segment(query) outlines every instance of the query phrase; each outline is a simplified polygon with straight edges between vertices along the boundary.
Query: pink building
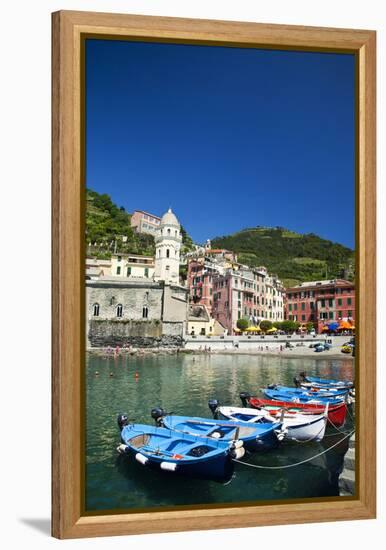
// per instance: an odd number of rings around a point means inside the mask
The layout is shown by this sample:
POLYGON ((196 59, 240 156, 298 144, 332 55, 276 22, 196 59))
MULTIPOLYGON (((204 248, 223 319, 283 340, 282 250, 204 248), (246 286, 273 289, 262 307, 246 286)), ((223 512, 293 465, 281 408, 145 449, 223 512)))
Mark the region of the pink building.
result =
POLYGON ((161 219, 159 217, 144 211, 135 210, 131 217, 131 227, 138 233, 145 233, 155 235, 160 224, 161 219))
POLYGON ((205 306, 210 314, 212 309, 213 291, 213 275, 216 273, 214 269, 205 264, 205 260, 202 258, 195 260, 190 260, 188 263, 188 272, 187 281, 191 302, 205 306))
POLYGON ((355 322, 355 287, 353 283, 342 279, 302 282, 300 285, 286 289, 285 306, 285 315, 286 319, 304 323, 313 322, 319 333, 325 325, 334 322, 346 321, 355 322))
POLYGON ((223 275, 218 274, 213 277, 213 299, 212 316, 216 319, 227 329, 229 334, 235 333, 238 318, 246 318, 252 324, 256 325, 263 319, 274 321, 282 321, 284 317, 283 289, 280 281, 268 275, 265 268, 228 270, 223 275))

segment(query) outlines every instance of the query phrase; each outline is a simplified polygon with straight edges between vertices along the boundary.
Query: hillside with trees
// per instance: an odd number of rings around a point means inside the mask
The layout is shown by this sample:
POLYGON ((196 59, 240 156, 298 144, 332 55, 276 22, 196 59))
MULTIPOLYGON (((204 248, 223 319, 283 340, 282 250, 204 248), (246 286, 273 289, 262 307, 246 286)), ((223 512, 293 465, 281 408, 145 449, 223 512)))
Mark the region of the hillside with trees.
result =
MULTIPOLYGON (((99 258, 109 258, 113 252, 130 253, 145 255, 155 255, 155 247, 154 236, 147 234, 137 234, 130 226, 131 216, 123 206, 120 207, 116 205, 108 194, 100 194, 90 189, 86 189, 86 227, 85 235, 88 254, 92 255, 99 258)), ((189 250, 194 246, 191 238, 181 225, 182 241, 182 252, 189 250)))
POLYGON ((270 273, 277 274, 286 286, 291 286, 303 281, 338 278, 353 280, 355 271, 355 260, 354 251, 340 244, 322 238, 314 234, 300 234, 281 227, 257 227, 246 229, 228 236, 217 237, 212 240, 212 247, 217 248, 224 248, 236 252, 238 256, 238 261, 253 267, 265 266, 270 273))

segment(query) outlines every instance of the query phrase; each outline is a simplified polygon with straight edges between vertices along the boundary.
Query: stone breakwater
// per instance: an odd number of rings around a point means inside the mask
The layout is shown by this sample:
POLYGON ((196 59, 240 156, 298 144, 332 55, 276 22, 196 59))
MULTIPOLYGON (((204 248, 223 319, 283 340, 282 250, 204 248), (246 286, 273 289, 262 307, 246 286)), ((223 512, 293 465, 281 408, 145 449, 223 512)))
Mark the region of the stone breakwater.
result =
POLYGON ((89 324, 88 341, 90 348, 105 348, 109 347, 116 348, 132 347, 137 349, 158 348, 178 348, 184 346, 184 341, 182 335, 182 327, 181 323, 167 323, 156 320, 147 322, 137 321, 92 320, 89 324))

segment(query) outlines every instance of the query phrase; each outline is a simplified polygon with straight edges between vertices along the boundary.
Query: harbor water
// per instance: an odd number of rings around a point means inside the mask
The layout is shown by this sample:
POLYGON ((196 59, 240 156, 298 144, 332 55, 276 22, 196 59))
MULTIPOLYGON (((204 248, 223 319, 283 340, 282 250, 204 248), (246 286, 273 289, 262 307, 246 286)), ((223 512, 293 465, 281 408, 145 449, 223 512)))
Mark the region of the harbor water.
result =
MULTIPOLYGON (((328 428, 325 439, 319 443, 287 443, 272 451, 245 456, 243 460, 251 464, 272 467, 281 465, 281 469, 258 469, 235 463, 233 477, 226 482, 184 478, 168 473, 150 470, 129 457, 117 455, 116 448, 120 441, 116 418, 119 413, 126 413, 133 422, 153 424, 149 411, 157 405, 175 414, 211 417, 207 400, 217 398, 221 404, 241 406, 239 395, 240 391, 247 391, 253 395, 260 395, 260 388, 274 382, 292 386, 294 377, 302 370, 311 375, 337 379, 354 378, 354 363, 351 358, 333 359, 294 358, 257 355, 171 354, 103 356, 88 353, 86 368, 86 512, 128 510, 214 504, 245 503, 335 496, 339 495, 338 478, 343 466, 343 459, 348 446, 348 438, 328 452, 302 465, 289 468, 284 467, 315 456, 342 439, 342 434, 328 428)), ((352 409, 342 430, 347 433, 353 426, 352 409)))

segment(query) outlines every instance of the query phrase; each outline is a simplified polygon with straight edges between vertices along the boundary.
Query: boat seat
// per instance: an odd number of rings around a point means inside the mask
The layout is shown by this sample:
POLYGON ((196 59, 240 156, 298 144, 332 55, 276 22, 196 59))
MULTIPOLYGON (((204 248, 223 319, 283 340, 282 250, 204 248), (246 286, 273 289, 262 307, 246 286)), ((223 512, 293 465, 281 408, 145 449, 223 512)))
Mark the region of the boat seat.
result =
POLYGON ((253 434, 256 430, 256 428, 242 427, 240 427, 239 430, 239 438, 244 437, 246 437, 253 434))
POLYGON ((134 437, 129 440, 129 443, 133 446, 137 448, 140 448, 146 446, 149 442, 150 438, 150 434, 141 434, 139 435, 134 437))

